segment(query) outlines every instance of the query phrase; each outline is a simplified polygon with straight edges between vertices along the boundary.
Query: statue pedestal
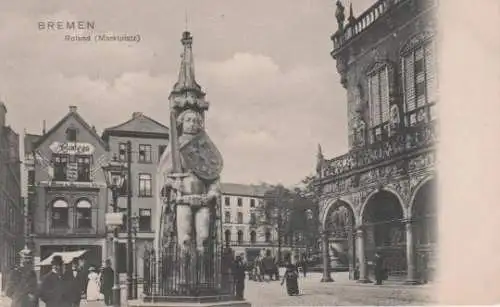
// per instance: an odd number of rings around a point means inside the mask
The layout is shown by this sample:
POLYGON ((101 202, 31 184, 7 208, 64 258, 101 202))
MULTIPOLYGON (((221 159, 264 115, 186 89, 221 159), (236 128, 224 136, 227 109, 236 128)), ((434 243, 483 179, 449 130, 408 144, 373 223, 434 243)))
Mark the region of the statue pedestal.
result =
POLYGON ((204 302, 196 301, 192 301, 187 298, 186 297, 186 301, 166 302, 144 302, 139 300, 129 301, 128 303, 128 307, 196 307, 223 307, 221 306, 228 307, 249 307, 252 305, 247 301, 242 300, 220 301, 204 302))

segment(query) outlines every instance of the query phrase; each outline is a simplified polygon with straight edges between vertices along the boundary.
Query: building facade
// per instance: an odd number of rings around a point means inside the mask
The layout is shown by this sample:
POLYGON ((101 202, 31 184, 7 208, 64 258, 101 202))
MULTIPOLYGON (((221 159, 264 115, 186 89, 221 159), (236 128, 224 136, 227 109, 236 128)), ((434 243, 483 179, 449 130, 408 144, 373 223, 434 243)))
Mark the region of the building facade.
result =
POLYGON ((18 252, 23 248, 24 240, 24 207, 21 195, 21 165, 19 153, 19 135, 6 125, 6 119, 7 109, 4 103, 0 101, 0 214, 1 218, 0 231, 0 268, 2 275, 2 285, 4 285, 6 275, 12 269, 16 262, 18 252))
POLYGON ((223 234, 225 246, 230 248, 237 254, 244 254, 247 260, 252 261, 257 255, 265 255, 266 250, 270 251, 275 258, 280 247, 282 258, 289 253, 299 254, 304 251, 306 247, 299 245, 294 245, 291 238, 282 235, 281 242, 278 244, 278 228, 274 225, 267 225, 261 222, 262 217, 258 210, 264 205, 264 196, 269 187, 262 185, 250 185, 230 183, 221 183, 222 201, 223 234))
MULTIPOLYGON (((120 161, 126 163, 128 159, 127 152, 127 142, 131 143, 131 202, 133 223, 132 232, 133 248, 136 261, 134 266, 139 276, 143 276, 143 256, 146 245, 153 246, 155 232, 154 217, 157 213, 156 176, 159 160, 169 141, 169 128, 140 112, 134 112, 129 120, 116 126, 105 129, 102 136, 109 149, 109 159, 115 157, 120 161)), ((127 230, 126 226, 121 229, 119 236, 120 240, 120 262, 118 266, 121 272, 126 272, 127 238, 127 230)), ((118 201, 118 206, 123 213, 127 214, 127 203, 128 199, 127 182, 125 182, 123 192, 118 201)), ((112 232, 108 233, 109 248, 108 253, 112 253, 112 232)))
POLYGON ((375 252, 379 252, 382 256, 390 278, 399 278, 413 284, 418 283, 422 275, 432 272, 436 247, 435 159, 437 86, 436 65, 435 20, 436 0, 378 0, 367 10, 357 17, 353 16, 351 7, 346 23, 342 2, 337 2, 337 16, 338 29, 331 37, 334 46, 331 54, 336 63, 341 83, 347 92, 349 152, 341 156, 325 160, 321 152, 318 153, 318 173, 315 183, 320 195, 320 220, 322 224, 324 257, 330 259, 330 265, 335 265, 340 261, 345 261, 353 273, 355 265, 359 266, 361 283, 369 281, 375 252))
POLYGON ((29 146, 33 153, 27 153, 35 158, 33 179, 34 191, 34 206, 32 210, 33 227, 32 231, 35 255, 43 259, 55 252, 86 250, 85 259, 91 265, 100 266, 106 255, 106 238, 105 215, 107 208, 107 189, 105 179, 101 167, 107 160, 107 150, 106 146, 93 127, 89 126, 77 111, 77 107, 69 106, 69 112, 58 123, 29 146))

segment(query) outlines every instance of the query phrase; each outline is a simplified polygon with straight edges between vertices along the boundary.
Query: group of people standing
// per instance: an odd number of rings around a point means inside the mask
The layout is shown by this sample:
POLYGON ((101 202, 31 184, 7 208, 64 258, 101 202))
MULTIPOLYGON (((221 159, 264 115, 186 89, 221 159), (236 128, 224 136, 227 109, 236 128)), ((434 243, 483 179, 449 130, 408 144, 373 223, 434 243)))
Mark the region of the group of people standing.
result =
POLYGON ((88 268, 88 272, 81 267, 79 258, 74 258, 71 263, 71 268, 64 269, 64 263, 62 257, 58 255, 53 256, 51 263, 51 270, 42 276, 39 282, 33 266, 33 258, 30 250, 24 249, 20 254, 20 264, 11 272, 6 288, 5 293, 11 300, 11 307, 37 307, 39 304, 39 300, 43 301, 47 307, 79 307, 83 296, 86 300, 99 300, 102 292, 106 305, 111 305, 112 301, 112 288, 114 280, 114 273, 111 267, 110 261, 106 261, 105 266, 100 274, 92 267, 88 268))

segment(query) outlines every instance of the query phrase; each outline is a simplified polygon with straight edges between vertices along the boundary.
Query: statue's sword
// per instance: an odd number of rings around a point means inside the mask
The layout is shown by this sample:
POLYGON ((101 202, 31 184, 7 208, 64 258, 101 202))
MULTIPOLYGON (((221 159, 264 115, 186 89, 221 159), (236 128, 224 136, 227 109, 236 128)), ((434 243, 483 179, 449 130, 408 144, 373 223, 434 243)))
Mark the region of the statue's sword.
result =
POLYGON ((178 201, 182 196, 184 188, 183 185, 183 179, 189 175, 182 172, 181 162, 180 157, 180 152, 178 136, 176 113, 174 106, 171 106, 170 119, 170 142, 172 157, 172 172, 167 176, 174 180, 174 184, 176 195, 178 201))

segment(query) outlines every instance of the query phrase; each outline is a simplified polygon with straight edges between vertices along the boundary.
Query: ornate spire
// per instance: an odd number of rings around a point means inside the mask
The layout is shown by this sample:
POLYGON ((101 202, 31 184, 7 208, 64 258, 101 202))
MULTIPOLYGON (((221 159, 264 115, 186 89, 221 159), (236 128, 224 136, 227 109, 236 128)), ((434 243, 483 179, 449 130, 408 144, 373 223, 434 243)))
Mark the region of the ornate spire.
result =
POLYGON ((202 90, 200 85, 196 82, 195 77, 194 62, 192 48, 192 43, 193 39, 189 31, 183 31, 181 42, 184 48, 183 53, 181 56, 182 59, 178 79, 170 95, 170 100, 174 103, 174 107, 180 108, 184 108, 189 106, 204 110, 208 109, 208 103, 204 99, 205 94, 202 90))
POLYGON ((318 174, 320 174, 324 163, 324 157, 322 151, 321 145, 319 143, 318 145, 317 159, 316 170, 318 174))
POLYGON ((349 14, 348 21, 349 24, 354 24, 356 20, 355 16, 354 18, 353 9, 352 2, 350 2, 349 14))

